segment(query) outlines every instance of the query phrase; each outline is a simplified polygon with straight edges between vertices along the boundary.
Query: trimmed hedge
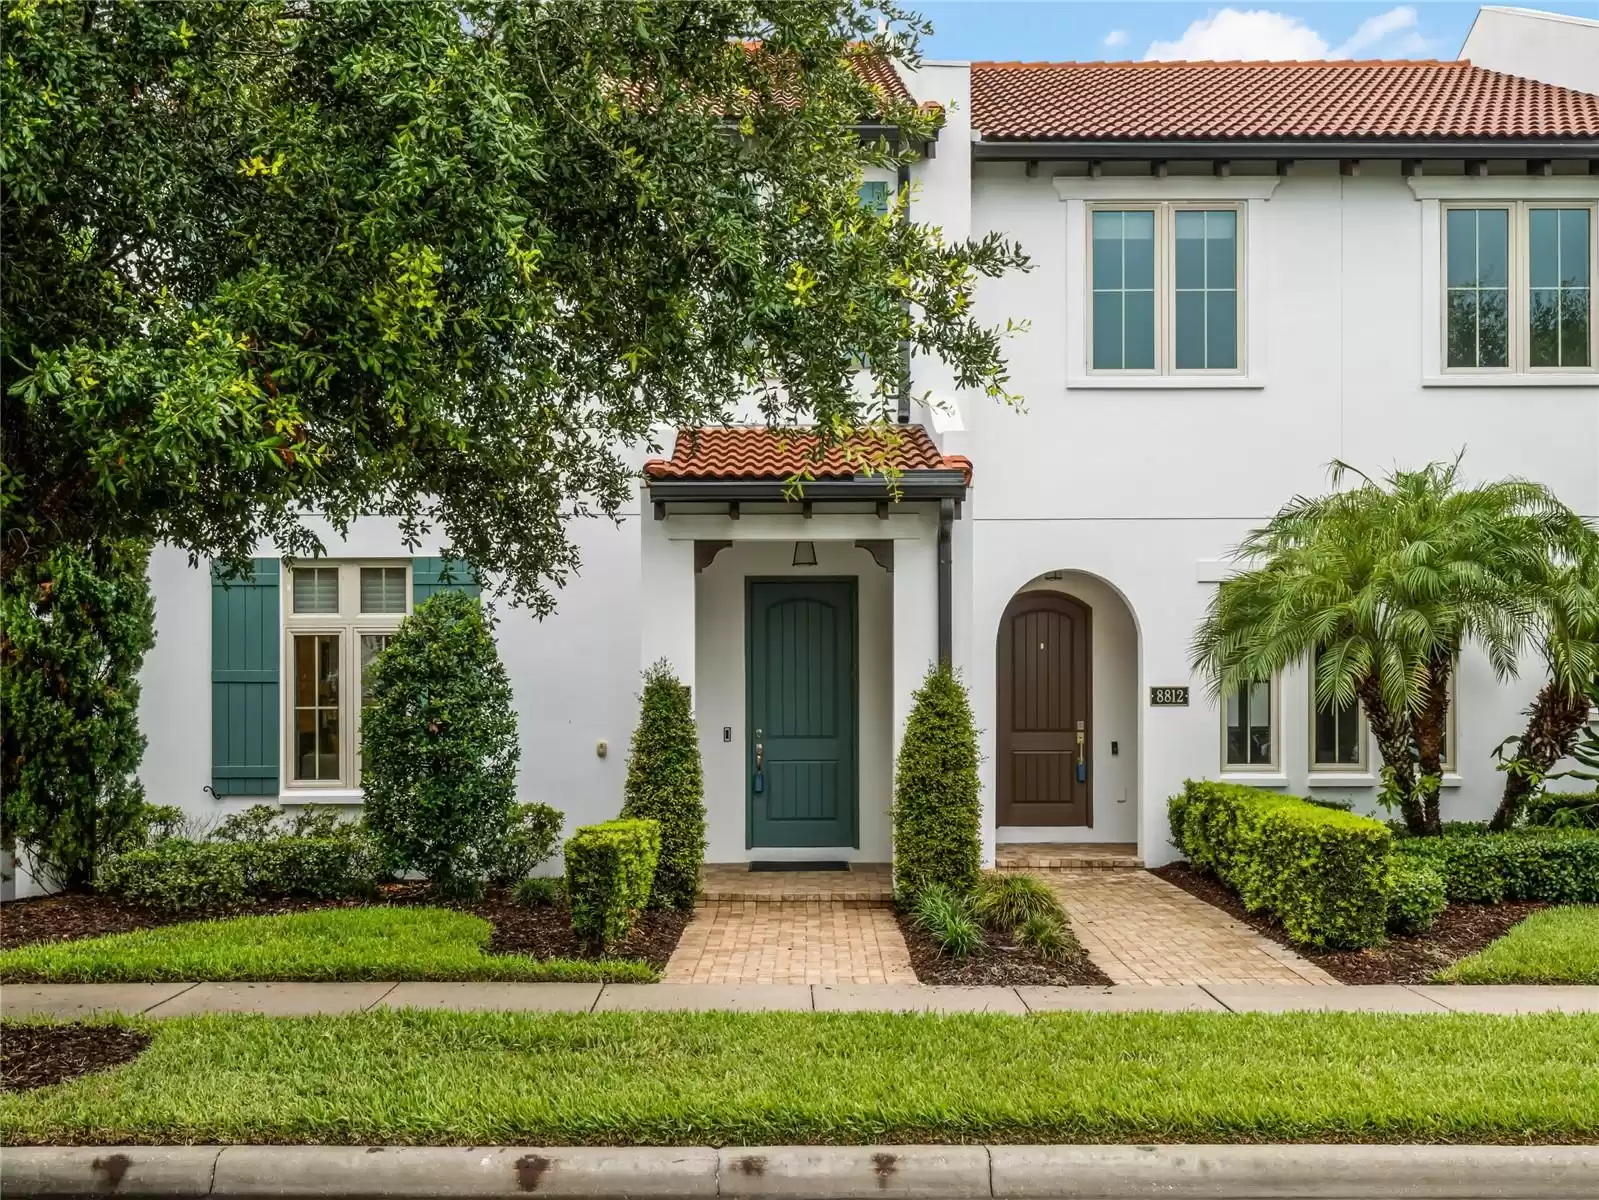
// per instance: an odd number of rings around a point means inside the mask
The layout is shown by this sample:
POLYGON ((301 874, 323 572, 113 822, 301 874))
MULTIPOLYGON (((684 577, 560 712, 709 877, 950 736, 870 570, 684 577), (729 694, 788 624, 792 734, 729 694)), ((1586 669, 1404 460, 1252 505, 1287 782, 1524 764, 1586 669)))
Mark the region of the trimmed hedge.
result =
POLYGON ((1173 840, 1195 866, 1211 871, 1235 890, 1249 911, 1267 910, 1277 916, 1292 940, 1320 948, 1368 946, 1382 941, 1387 922, 1390 832, 1380 821, 1245 786, 1190 780, 1168 803, 1173 840))
POLYGON ((256 841, 195 842, 176 838, 118 855, 99 873, 99 887, 152 910, 169 913, 227 909, 250 899, 293 897, 324 899, 369 895, 383 875, 374 845, 360 830, 353 829, 327 837, 282 836, 256 841))
POLYGON ((1421 932, 1431 927, 1447 905, 1446 887, 1442 876, 1432 865, 1400 855, 1389 855, 1387 928, 1393 932, 1409 934, 1421 932))
POLYGON ((552 857, 558 848, 565 817, 562 812, 548 805, 537 803, 526 803, 513 806, 509 827, 496 858, 495 866, 490 877, 493 883, 513 888, 532 875, 534 870, 552 857))
POLYGON ((587 944, 609 952, 630 930, 637 913, 647 905, 660 852, 660 827, 656 821, 624 819, 578 828, 565 845, 567 891, 574 932, 587 944))
POLYGON ((1599 903, 1599 832, 1579 829, 1543 828, 1492 834, 1457 832, 1438 837, 1401 838, 1394 844, 1401 855, 1430 864, 1442 875, 1448 898, 1452 902, 1495 903, 1505 900, 1534 900, 1560 904, 1599 903))
POLYGON ((661 849, 649 900, 654 907, 692 910, 698 896, 706 843, 706 816, 699 736, 693 717, 689 689, 677 679, 664 659, 645 670, 639 723, 633 735, 626 777, 622 818, 657 820, 661 833, 661 849))
POLYGON ((975 888, 981 875, 980 814, 976 733, 968 697, 960 678, 946 663, 933 667, 914 696, 896 766, 893 818, 894 889, 901 903, 912 904, 923 889, 937 884, 963 896, 975 888))
POLYGON ((1524 820, 1527 827, 1571 827, 1599 829, 1599 791, 1583 793, 1547 793, 1529 798, 1524 805, 1524 820))

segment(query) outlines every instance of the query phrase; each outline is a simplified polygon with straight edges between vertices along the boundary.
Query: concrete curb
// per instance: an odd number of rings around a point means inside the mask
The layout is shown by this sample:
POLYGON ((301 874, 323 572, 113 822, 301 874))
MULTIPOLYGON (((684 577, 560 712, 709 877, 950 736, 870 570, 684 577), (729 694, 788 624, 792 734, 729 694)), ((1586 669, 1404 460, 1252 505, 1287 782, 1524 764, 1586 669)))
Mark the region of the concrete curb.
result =
POLYGON ((23 1197, 132 1196, 362 1200, 369 1197, 561 1198, 636 1197, 808 1197, 819 1200, 911 1195, 936 1200, 1001 1197, 1023 1200, 1104 1200, 1157 1196, 1178 1200, 1591 1200, 1599 1174, 1599 1147, 1314 1145, 1114 1146, 937 1146, 645 1148, 235 1146, 9 1147, 0 1158, 0 1191, 10 1200, 23 1197))

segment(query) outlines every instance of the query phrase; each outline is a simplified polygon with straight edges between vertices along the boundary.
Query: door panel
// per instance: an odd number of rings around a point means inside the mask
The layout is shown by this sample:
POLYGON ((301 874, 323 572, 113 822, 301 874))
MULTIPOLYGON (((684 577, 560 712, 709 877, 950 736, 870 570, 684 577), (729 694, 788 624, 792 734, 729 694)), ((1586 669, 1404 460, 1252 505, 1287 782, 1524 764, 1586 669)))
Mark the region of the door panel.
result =
POLYGON ((1074 598, 1058 592, 1026 592, 1013 599, 1002 618, 998 642, 998 758, 997 807, 999 824, 1023 826, 1092 826, 1091 610, 1074 598), (1077 778, 1079 722, 1082 735, 1083 781, 1077 778))
POLYGON ((748 649, 747 845, 751 847, 838 847, 858 845, 856 743, 855 582, 830 580, 751 581, 748 586, 748 649), (756 791, 756 742, 761 746, 761 790, 756 791))

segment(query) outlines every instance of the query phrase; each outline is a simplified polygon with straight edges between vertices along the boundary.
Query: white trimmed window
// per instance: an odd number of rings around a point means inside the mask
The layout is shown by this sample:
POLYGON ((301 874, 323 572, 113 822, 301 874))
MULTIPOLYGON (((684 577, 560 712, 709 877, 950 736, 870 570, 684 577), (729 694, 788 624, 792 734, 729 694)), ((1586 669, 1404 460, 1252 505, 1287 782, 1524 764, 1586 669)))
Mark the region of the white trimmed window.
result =
POLYGON ((1278 744, 1277 689, 1275 680, 1268 679, 1236 686, 1224 694, 1222 706, 1222 764, 1225 771, 1273 771, 1279 764, 1278 744))
POLYGON ((1158 202, 1146 204, 1091 204, 1088 210, 1088 367, 1093 375, 1238 375, 1244 370, 1244 204, 1158 202))
POLYGON ((1569 374, 1595 371, 1595 350, 1591 290, 1596 267, 1595 204, 1583 202, 1508 201, 1497 203, 1472 201, 1443 204, 1442 370, 1447 374, 1569 374))
POLYGON ((1352 699, 1348 704, 1324 703, 1317 698, 1317 668, 1313 666, 1310 676, 1310 701, 1311 721, 1310 744, 1310 767, 1311 771, 1357 773, 1367 771, 1369 735, 1362 708, 1357 699, 1352 699))
POLYGON ((285 750, 287 789, 357 788, 360 783, 360 715, 369 700, 367 683, 371 665, 411 609, 411 567, 405 562, 317 562, 286 568, 288 601, 284 606, 285 750))

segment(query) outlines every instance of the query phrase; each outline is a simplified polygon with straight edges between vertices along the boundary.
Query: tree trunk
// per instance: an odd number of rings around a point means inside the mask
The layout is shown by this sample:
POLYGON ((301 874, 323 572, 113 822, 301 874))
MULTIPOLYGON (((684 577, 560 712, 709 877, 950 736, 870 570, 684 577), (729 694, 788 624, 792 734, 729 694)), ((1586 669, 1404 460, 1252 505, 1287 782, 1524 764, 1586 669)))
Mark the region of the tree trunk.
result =
POLYGON ((1418 758, 1417 798, 1421 808, 1424 832, 1430 835, 1441 834, 1440 797, 1444 740, 1447 728, 1451 659, 1436 658, 1429 663, 1427 691, 1423 707, 1410 715, 1411 731, 1418 758))
POLYGON ((1379 682, 1374 675, 1361 681, 1356 688, 1369 725, 1377 738, 1385 766, 1391 774, 1396 800, 1408 830, 1417 836, 1427 832, 1424 808, 1416 795, 1416 763, 1411 751, 1411 734, 1409 722, 1404 714, 1391 715, 1382 696, 1379 682))
POLYGON ((1589 713, 1589 698, 1581 692, 1573 693, 1551 680, 1545 684, 1527 711, 1528 723, 1506 772, 1506 779, 1501 801, 1490 823, 1490 830, 1505 831, 1514 825, 1525 802, 1556 762, 1572 753, 1589 713))

